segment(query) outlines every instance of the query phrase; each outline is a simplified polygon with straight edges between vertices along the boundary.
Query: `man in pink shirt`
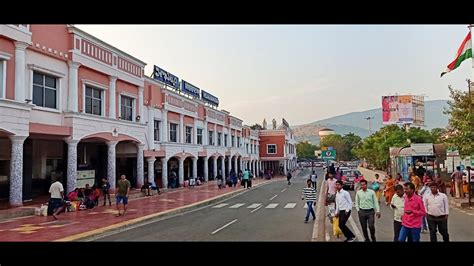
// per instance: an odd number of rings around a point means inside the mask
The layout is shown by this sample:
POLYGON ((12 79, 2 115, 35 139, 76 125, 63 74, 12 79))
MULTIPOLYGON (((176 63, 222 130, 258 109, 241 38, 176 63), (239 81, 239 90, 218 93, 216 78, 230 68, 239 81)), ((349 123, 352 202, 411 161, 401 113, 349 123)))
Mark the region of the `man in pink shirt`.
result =
POLYGON ((426 213, 423 201, 421 197, 415 194, 415 187, 413 183, 409 182, 404 184, 405 197, 404 195, 404 213, 402 216, 402 226, 399 237, 399 242, 405 242, 408 234, 411 234, 413 242, 419 242, 422 225, 422 220, 426 213))

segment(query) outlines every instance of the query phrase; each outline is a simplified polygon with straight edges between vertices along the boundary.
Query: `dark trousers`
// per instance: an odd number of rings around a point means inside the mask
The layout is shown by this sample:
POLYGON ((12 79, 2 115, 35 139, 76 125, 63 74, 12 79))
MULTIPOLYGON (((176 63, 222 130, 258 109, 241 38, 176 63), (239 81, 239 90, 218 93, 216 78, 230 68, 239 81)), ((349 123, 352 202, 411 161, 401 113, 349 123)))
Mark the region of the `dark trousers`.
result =
MULTIPOLYGON (((394 220, 393 222, 394 234, 394 242, 399 242, 399 238, 401 229, 402 227, 402 223, 398 221, 394 220)), ((408 242, 413 242, 411 234, 407 234, 408 242)))
POLYGON ((351 211, 347 212, 343 210, 339 211, 339 227, 343 233, 346 238, 346 239, 350 239, 355 237, 355 236, 351 230, 347 227, 346 223, 350 217, 351 211))
POLYGON ((368 210, 364 210, 360 209, 358 213, 359 219, 362 229, 365 240, 365 241, 369 241, 369 238, 367 228, 368 224, 369 228, 371 236, 371 240, 374 242, 376 241, 374 220, 375 212, 373 209, 368 210))
POLYGON ((437 236, 436 234, 438 229, 443 238, 444 243, 445 242, 449 242, 448 226, 447 222, 447 218, 445 218, 445 216, 434 217, 436 216, 427 215, 427 220, 430 233, 430 241, 433 242, 437 242, 437 236))
MULTIPOLYGON (((111 205, 111 200, 109 192, 105 193, 103 193, 104 201, 103 207, 104 206, 106 205, 106 200, 108 197, 109 205, 111 205)), ((98 197, 97 199, 97 205, 98 203, 98 197)))
POLYGON ((312 180, 312 186, 313 186, 316 191, 317 189, 317 182, 313 182, 312 180))

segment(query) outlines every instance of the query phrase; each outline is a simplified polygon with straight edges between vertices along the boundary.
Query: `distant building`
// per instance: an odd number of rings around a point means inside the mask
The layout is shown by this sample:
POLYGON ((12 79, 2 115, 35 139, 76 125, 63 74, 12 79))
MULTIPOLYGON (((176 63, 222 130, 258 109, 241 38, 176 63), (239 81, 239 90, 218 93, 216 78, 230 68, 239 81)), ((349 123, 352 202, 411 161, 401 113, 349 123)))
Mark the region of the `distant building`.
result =
POLYGON ((336 133, 331 129, 327 128, 323 128, 318 131, 319 138, 320 136, 320 141, 322 141, 326 136, 331 135, 336 133))

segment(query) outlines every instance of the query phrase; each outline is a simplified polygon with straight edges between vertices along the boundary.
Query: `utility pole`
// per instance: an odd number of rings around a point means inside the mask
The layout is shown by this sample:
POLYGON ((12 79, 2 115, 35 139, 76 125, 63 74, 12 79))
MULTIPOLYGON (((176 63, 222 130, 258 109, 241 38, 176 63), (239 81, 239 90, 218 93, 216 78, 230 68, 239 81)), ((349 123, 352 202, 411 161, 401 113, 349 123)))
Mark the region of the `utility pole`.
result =
POLYGON ((364 119, 368 120, 368 124, 369 136, 372 134, 371 131, 371 124, 370 120, 374 119, 374 117, 367 117, 364 119))

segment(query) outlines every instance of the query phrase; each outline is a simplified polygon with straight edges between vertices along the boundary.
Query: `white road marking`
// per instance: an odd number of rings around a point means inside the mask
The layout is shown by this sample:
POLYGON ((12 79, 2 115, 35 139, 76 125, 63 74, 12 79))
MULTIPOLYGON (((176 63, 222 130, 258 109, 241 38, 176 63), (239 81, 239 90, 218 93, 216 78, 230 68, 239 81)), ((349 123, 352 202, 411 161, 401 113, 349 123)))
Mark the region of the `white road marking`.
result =
POLYGON ((357 226, 357 225, 352 217, 352 212, 351 215, 348 220, 354 232, 353 232, 359 241, 364 241, 364 238, 362 234, 357 226))
POLYGON ((259 206, 259 207, 255 209, 250 212, 251 213, 255 212, 263 207, 263 205, 259 206))
POLYGON ((229 204, 230 203, 222 203, 217 205, 216 205, 211 208, 221 208, 229 204))
POLYGON ((254 209, 262 205, 260 204, 262 203, 256 203, 252 204, 246 208, 253 209, 254 209))
POLYGON ((228 207, 231 208, 238 208, 246 204, 242 203, 239 203, 237 204, 236 204, 232 206, 228 207))
POLYGON ((290 208, 294 208, 295 207, 297 203, 287 203, 284 208, 288 208, 286 209, 290 208))
POLYGON ((279 195, 274 195, 273 197, 269 199, 270 201, 277 197, 279 195))
POLYGON ((237 219, 236 219, 232 221, 217 229, 211 233, 211 235, 216 233, 229 226, 237 221, 237 219))
POLYGON ((271 209, 277 208, 276 207, 280 204, 276 203, 272 203, 268 205, 265 207, 271 209))
POLYGON ((287 190, 287 188, 286 188, 282 190, 280 191, 283 192, 287 190))

